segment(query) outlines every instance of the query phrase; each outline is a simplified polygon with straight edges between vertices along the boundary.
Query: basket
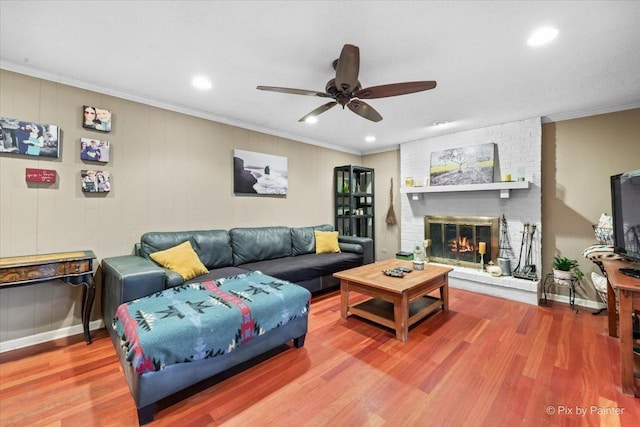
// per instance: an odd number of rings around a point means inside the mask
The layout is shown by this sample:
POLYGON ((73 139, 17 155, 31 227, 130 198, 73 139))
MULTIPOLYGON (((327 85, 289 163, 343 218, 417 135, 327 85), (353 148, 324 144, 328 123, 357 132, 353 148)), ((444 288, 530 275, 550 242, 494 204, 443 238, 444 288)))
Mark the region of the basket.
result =
POLYGON ((593 225, 595 237, 599 242, 600 244, 607 245, 613 245, 613 227, 602 227, 604 226, 593 225))

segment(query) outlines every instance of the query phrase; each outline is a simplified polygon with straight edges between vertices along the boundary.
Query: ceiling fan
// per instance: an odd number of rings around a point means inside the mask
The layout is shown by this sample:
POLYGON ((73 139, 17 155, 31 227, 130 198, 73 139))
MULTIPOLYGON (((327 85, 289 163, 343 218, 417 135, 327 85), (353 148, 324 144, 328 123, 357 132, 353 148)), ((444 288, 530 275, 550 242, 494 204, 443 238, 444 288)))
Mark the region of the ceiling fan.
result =
POLYGON ((362 100, 389 97, 408 94, 432 89, 436 87, 436 81, 422 81, 399 83, 362 88, 358 78, 360 62, 359 48, 353 45, 345 44, 338 59, 333 61, 333 67, 336 72, 336 77, 328 81, 324 92, 308 90, 267 86, 257 86, 257 89, 262 90, 300 95, 315 96, 326 98, 332 98, 333 100, 315 109, 301 118, 300 122, 319 115, 339 104, 344 108, 345 106, 355 113, 374 122, 382 121, 382 116, 372 107, 362 100))

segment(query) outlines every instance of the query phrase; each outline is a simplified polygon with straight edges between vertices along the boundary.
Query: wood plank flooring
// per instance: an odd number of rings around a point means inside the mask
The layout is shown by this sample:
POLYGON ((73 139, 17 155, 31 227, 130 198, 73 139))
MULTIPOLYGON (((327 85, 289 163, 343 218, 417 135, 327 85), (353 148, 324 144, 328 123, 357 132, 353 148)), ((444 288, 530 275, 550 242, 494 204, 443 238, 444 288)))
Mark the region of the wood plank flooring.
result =
MULTIPOLYGON (((303 349, 284 347, 270 358, 226 378, 217 378, 164 403, 151 426, 589 426, 640 426, 640 400, 621 393, 618 340, 608 336, 606 315, 595 316, 582 307, 577 315, 566 305, 555 303, 540 308, 451 288, 449 313, 440 312, 410 328, 408 343, 395 340, 393 331, 356 318, 340 319, 338 291, 312 299, 308 333, 303 349)), ((102 331, 88 347, 84 342, 75 342, 30 356, 26 350, 3 356, 0 366, 0 426, 136 426, 137 420, 135 407, 109 338, 102 331)))

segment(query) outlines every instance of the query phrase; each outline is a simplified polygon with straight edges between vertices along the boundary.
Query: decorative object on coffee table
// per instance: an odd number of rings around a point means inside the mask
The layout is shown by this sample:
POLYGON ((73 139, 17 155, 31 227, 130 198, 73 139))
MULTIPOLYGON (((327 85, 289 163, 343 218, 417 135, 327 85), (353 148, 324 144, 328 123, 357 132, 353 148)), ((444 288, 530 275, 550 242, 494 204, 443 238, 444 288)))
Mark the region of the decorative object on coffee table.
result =
POLYGON ((395 268, 391 269, 383 270, 383 273, 387 276, 401 278, 403 278, 406 273, 405 272, 395 268))
POLYGON ((418 243, 415 247, 414 251, 413 260, 413 269, 416 270, 424 270, 425 258, 422 246, 418 243))

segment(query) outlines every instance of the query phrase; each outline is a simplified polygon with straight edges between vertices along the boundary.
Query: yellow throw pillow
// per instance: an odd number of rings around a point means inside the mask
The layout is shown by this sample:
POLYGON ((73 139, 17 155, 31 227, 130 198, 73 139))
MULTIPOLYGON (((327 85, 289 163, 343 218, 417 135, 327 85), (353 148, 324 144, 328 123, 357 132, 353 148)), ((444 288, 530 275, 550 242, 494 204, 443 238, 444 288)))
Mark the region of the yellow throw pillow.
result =
POLYGON ((314 234, 316 243, 316 254, 331 253, 341 253, 340 248, 338 242, 338 231, 320 231, 314 230, 314 234))
POLYGON ((182 276, 185 281, 191 279, 200 275, 208 273, 207 269, 202 263, 191 245, 190 241, 184 241, 186 242, 163 251, 155 252, 149 255, 156 262, 164 267, 176 272, 182 276))

